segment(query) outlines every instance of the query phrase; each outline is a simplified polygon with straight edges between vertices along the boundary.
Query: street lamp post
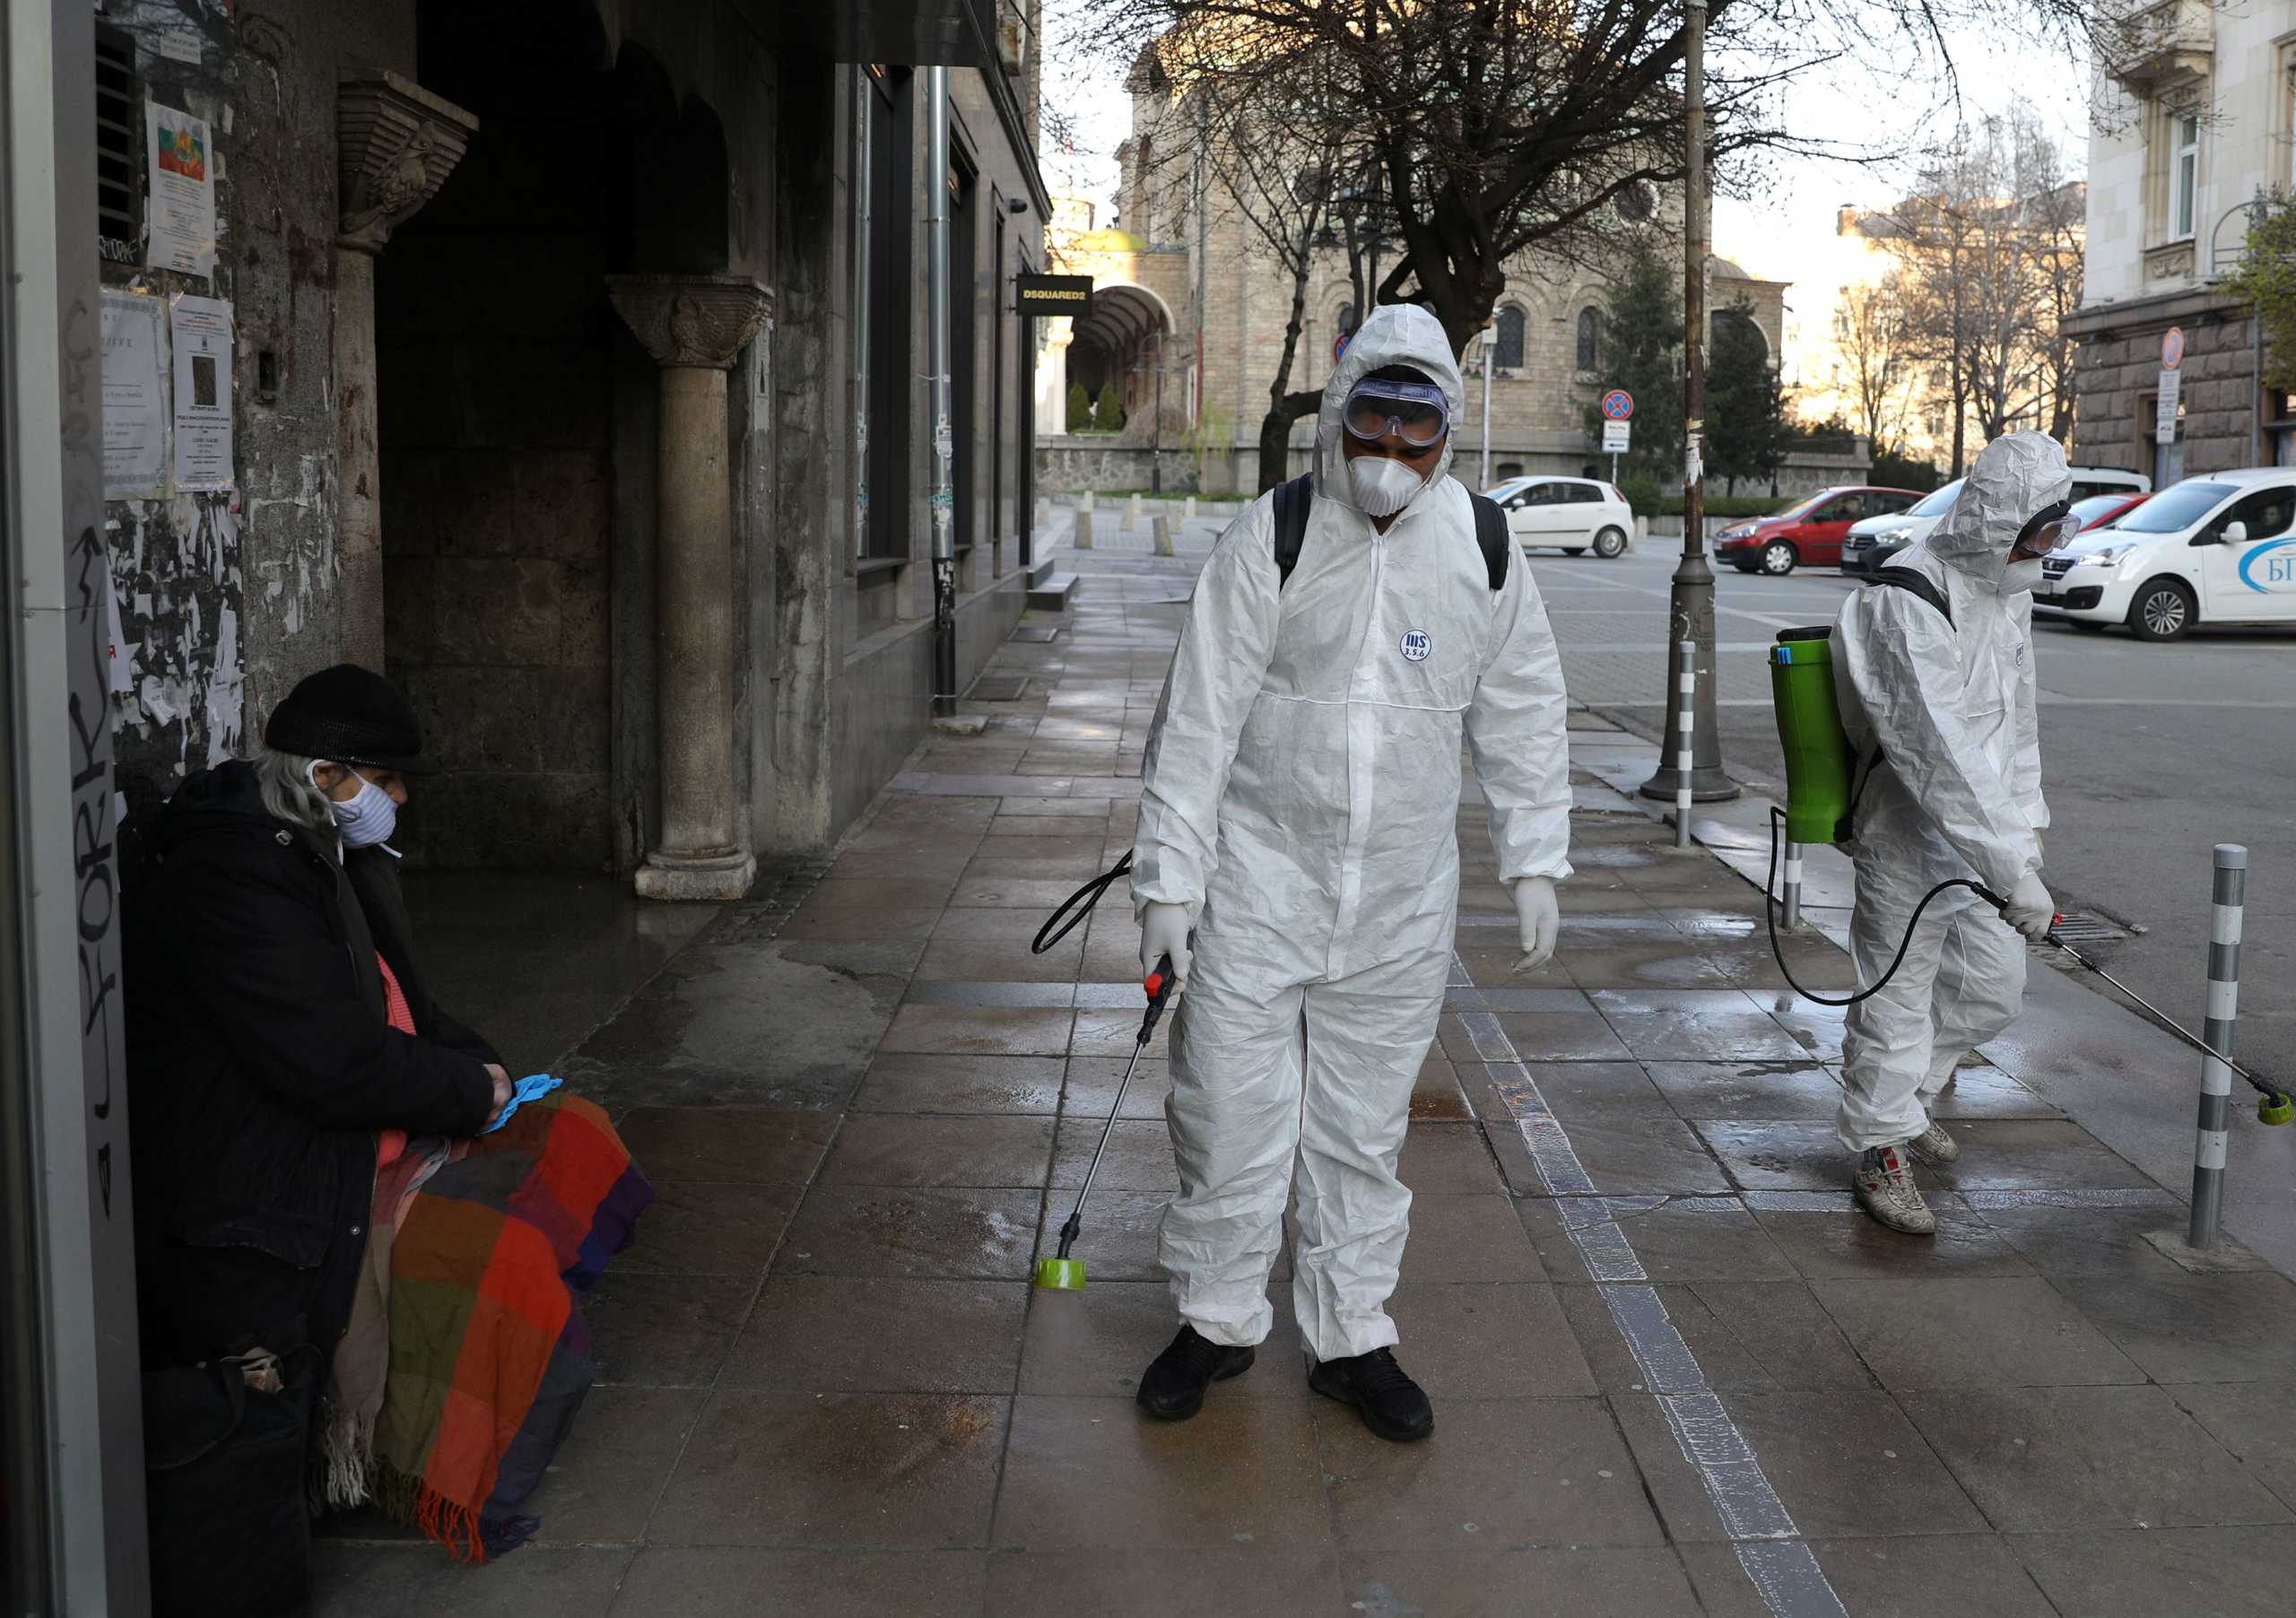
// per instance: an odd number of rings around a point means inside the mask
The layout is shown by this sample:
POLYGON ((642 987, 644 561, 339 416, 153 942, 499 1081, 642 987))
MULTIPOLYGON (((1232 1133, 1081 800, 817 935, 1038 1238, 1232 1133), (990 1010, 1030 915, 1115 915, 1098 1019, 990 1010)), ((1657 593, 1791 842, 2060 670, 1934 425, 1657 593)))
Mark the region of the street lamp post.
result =
POLYGON ((1492 395, 1496 331, 1488 327, 1479 334, 1481 367, 1483 384, 1481 442, 1481 460, 1478 491, 1487 491, 1491 485, 1490 438, 1492 395))
MULTIPOLYGON (((1741 789, 1725 772, 1721 761, 1715 690, 1715 577, 1706 552, 1703 528, 1703 459, 1707 331, 1705 282, 1709 234, 1703 56, 1708 0, 1687 0, 1685 64, 1686 260, 1684 304, 1686 344, 1683 546, 1682 560, 1672 578, 1666 691, 1680 690, 1683 643, 1690 643, 1695 674, 1692 786, 1693 800, 1710 803, 1735 797, 1741 789)), ((1674 800, 1680 770, 1663 750, 1661 765, 1639 790, 1647 798, 1674 800)))

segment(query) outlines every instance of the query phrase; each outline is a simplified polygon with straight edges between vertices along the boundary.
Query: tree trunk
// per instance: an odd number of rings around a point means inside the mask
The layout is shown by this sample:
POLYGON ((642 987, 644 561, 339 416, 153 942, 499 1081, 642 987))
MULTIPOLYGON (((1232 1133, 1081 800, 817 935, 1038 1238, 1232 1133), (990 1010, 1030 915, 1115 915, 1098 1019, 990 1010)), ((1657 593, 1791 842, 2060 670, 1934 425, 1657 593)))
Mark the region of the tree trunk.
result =
POLYGON ((1260 426, 1258 489, 1262 493, 1288 480, 1288 450, 1292 426, 1300 416, 1315 414, 1323 398, 1320 390, 1302 390, 1275 396, 1260 426))

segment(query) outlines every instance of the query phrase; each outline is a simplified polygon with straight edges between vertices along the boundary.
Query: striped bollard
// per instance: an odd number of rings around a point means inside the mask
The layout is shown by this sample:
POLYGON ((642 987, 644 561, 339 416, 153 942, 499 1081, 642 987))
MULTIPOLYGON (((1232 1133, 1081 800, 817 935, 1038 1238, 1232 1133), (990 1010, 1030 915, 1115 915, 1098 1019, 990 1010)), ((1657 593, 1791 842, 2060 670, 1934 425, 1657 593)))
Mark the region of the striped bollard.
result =
MULTIPOLYGON (((2226 1057, 2233 1056, 2248 850, 2240 845, 2222 844, 2214 848, 2211 940, 2208 957, 2208 987, 2204 1038, 2210 1048, 2226 1057)), ((2198 1116, 2188 1245, 2196 1252, 2214 1246, 2220 1231, 2232 1073, 2223 1063, 2212 1057, 2204 1058, 2198 1116)))
POLYGON ((1678 674, 1676 730, 1675 848, 1686 849, 1692 847, 1691 829, 1692 796, 1695 671, 1696 645, 1688 640, 1678 643, 1678 674))
POLYGON ((1784 862, 1785 868, 1783 890, 1783 924, 1787 932, 1796 929, 1800 922, 1803 892, 1803 865, 1804 845, 1789 840, 1786 845, 1784 862))

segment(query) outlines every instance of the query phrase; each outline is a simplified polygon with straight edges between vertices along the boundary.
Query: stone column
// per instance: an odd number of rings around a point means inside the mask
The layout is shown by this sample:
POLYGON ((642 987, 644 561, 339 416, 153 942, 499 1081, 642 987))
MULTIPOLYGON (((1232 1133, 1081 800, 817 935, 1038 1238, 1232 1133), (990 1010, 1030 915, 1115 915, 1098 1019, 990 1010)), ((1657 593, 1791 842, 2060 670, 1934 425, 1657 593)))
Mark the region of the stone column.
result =
POLYGON ((343 658, 379 672, 385 665, 385 614, 378 437, 378 372, 374 329, 374 262, 392 231, 430 200, 462 156, 478 124, 475 117, 392 72, 369 69, 345 73, 337 88, 339 232, 335 250, 335 297, 332 361, 338 415, 339 517, 338 556, 342 577, 343 658))
POLYGON ((619 274, 607 278, 613 305, 661 369, 657 495, 657 692, 662 819, 657 843, 636 874, 635 890, 642 897, 673 900, 729 900, 742 897, 754 875, 756 863, 743 837, 734 774, 733 665, 736 614, 742 596, 733 570, 726 371, 770 313, 770 293, 756 281, 735 274, 619 274))
POLYGON ((1067 429, 1068 352, 1073 341, 1073 318, 1063 316, 1048 318, 1046 344, 1037 361, 1038 412, 1037 433, 1066 434, 1067 429))

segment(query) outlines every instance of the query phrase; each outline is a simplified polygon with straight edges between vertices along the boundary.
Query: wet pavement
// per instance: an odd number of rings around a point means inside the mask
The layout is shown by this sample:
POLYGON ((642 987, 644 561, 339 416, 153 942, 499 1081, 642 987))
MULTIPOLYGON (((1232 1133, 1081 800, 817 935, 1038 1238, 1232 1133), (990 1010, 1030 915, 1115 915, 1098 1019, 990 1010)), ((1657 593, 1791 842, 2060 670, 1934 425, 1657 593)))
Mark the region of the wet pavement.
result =
MULTIPOLYGON (((611 1107, 664 1197, 589 1302, 602 1377, 532 1509, 544 1521, 534 1544, 478 1570, 356 1518, 321 1549, 321 1614, 2285 1614, 2296 1547, 2296 1285, 2235 1247, 2203 1274, 2147 1238, 2183 1228, 2181 1202, 2025 1079, 2028 1048, 2006 1043, 1964 1066, 1940 1111, 1967 1148, 1959 1165, 1922 1176, 1942 1225, 1934 1240, 1897 1237, 1853 1210, 1831 1126, 1839 1016, 1794 1000, 1760 935, 1760 892, 1713 851, 1690 853, 1592 767, 1641 744, 1585 713, 1572 717, 1578 806, 1557 961, 1525 979, 1472 786, 1462 807, 1462 917, 1448 1006, 1416 1090, 1401 1172, 1415 1196, 1396 1314, 1402 1361, 1436 1401, 1434 1438, 1393 1447, 1306 1388, 1280 1262, 1274 1333, 1257 1364, 1181 1425, 1145 1422, 1130 1396, 1176 1323, 1154 1263, 1154 1222, 1176 1182, 1161 1118, 1163 1033, 1125 1099, 1078 1249, 1091 1274, 1083 1293, 1036 1293, 1028 1275, 1067 1211, 1137 1029, 1136 935, 1123 890, 1047 955, 1028 947, 1047 909, 1130 846, 1144 735, 1196 560, 1115 553, 1070 559, 1083 581, 1057 637, 1000 650, 994 671, 1029 678, 1019 701, 965 705, 987 727, 926 746, 831 865, 772 871, 744 905, 660 914, 516 889, 459 909, 454 883, 420 884, 427 953, 481 1028, 496 1011, 573 1085, 611 1107), (505 954, 513 922, 561 904, 573 984, 505 954)), ((1789 962, 1813 987, 1848 987, 1847 961, 1815 932, 1789 941, 1789 962)))

